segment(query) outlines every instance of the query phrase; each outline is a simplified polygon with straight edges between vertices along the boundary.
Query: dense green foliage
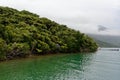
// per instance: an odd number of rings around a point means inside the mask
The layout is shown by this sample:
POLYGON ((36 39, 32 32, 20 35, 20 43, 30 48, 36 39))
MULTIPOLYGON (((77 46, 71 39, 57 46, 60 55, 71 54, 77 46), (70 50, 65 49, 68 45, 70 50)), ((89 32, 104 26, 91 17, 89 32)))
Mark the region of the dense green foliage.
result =
POLYGON ((0 59, 12 58, 17 57, 24 57, 31 54, 40 54, 55 53, 59 52, 61 53, 80 52, 96 51, 97 49, 97 45, 91 38, 84 34, 69 28, 65 25, 61 25, 57 23, 46 18, 40 17, 37 15, 24 10, 23 11, 19 11, 11 8, 5 7, 0 7, 0 59))

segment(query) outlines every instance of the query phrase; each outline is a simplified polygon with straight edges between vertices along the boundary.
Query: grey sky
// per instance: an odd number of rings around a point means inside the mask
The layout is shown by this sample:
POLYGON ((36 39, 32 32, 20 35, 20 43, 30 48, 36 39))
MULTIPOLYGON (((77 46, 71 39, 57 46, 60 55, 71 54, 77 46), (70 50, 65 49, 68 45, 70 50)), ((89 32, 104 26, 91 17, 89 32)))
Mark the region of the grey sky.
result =
POLYGON ((69 26, 71 28, 79 30, 82 32, 89 33, 105 34, 116 35, 120 35, 120 0, 0 0, 0 6, 7 6, 21 10, 25 9, 26 10, 36 13, 43 17, 47 17, 61 24, 65 24, 69 26), (100 32, 98 32, 98 25, 102 25, 110 29, 100 32))

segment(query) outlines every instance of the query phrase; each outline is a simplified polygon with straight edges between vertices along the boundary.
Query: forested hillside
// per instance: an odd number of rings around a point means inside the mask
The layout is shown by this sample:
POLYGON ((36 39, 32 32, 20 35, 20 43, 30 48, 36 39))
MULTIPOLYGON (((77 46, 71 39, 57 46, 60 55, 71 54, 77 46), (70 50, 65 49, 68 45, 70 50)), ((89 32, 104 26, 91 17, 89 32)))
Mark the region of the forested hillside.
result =
POLYGON ((31 13, 25 10, 21 11, 18 11, 18 10, 6 7, 0 7, 0 60, 16 58, 17 57, 24 57, 28 56, 32 54, 39 54, 58 53, 63 53, 82 52, 93 52, 97 50, 97 45, 92 38, 91 38, 84 34, 80 32, 69 28, 65 25, 62 25, 55 22, 46 18, 38 16, 37 14, 31 13))
POLYGON ((97 43, 99 47, 118 47, 118 46, 113 44, 101 41, 94 38, 95 42, 97 43))
POLYGON ((120 36, 106 35, 99 35, 91 34, 87 34, 94 39, 99 45, 101 47, 120 47, 120 36))

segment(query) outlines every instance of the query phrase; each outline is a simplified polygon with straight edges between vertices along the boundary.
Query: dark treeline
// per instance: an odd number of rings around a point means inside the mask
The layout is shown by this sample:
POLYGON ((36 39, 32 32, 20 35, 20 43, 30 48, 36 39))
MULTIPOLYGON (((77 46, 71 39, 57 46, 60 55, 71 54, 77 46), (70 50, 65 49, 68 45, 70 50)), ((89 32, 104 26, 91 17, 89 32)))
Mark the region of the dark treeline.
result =
POLYGON ((84 34, 69 28, 65 25, 61 25, 55 22, 43 17, 41 17, 35 14, 24 10, 22 11, 18 11, 18 10, 6 7, 0 7, 0 60, 16 58, 17 57, 25 57, 32 54, 39 54, 58 53, 62 53, 81 52, 93 52, 97 50, 97 45, 94 41, 93 39, 84 34))

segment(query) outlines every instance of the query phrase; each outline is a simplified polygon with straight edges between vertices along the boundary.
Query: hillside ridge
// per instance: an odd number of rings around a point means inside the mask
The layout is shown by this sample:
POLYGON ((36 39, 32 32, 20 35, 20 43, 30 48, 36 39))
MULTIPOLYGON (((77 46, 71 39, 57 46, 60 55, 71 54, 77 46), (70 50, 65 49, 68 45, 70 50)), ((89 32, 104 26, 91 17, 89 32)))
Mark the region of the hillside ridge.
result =
POLYGON ((66 25, 62 25, 55 22, 47 18, 38 16, 38 15, 25 10, 19 11, 15 9, 7 7, 0 7, 0 58, 1 60, 8 59, 12 59, 18 57, 25 57, 34 54, 39 54, 58 53, 65 53, 84 52, 92 52, 96 51, 98 46, 94 40, 88 36, 80 32, 73 29, 68 28, 66 25))

